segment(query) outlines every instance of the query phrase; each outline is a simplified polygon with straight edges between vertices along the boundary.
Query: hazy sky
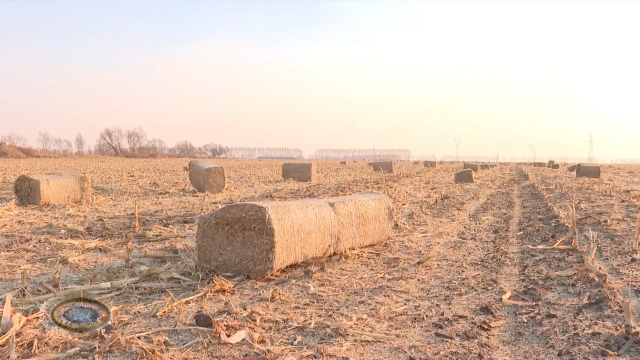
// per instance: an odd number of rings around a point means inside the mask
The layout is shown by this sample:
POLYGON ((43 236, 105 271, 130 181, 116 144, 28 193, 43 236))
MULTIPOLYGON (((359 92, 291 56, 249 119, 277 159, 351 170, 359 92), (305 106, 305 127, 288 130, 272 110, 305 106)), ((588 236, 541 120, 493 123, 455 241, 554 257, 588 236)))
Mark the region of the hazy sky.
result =
POLYGON ((534 144, 538 156, 553 155, 586 156, 588 132, 594 133, 597 158, 640 157, 640 45, 640 2, 509 2, 289 1, 233 1, 138 1, 1 1, 0 6, 0 133, 17 132, 36 144, 38 130, 71 139, 80 131, 93 143, 102 127, 111 126, 130 128, 141 125, 150 137, 159 137, 169 144, 188 139, 196 145, 213 142, 231 146, 299 147, 307 154, 318 148, 410 148, 414 154, 455 154, 454 137, 461 137, 460 154, 527 156, 529 144, 534 144))

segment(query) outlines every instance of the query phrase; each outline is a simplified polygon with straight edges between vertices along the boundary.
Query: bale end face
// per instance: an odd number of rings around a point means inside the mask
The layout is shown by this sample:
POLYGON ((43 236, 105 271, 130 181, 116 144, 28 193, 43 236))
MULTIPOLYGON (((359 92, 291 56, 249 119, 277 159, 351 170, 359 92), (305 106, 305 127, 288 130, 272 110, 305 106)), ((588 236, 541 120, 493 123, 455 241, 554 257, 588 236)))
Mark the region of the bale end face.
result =
POLYGON ((454 177, 454 181, 456 184, 465 183, 474 183, 474 174, 472 169, 466 169, 455 173, 454 177))
POLYGON ((560 168, 560 164, 554 163, 556 164, 553 164, 551 168, 553 169, 557 169, 556 170, 560 168))
POLYGON ((284 163, 282 167, 282 176, 285 181, 290 180, 304 182, 315 182, 317 179, 317 167, 315 162, 310 163, 284 163))
POLYGON ((423 163, 425 167, 432 168, 437 168, 437 161, 426 161, 423 163))
POLYGON ((575 165, 569 166, 567 169, 567 171, 571 172, 575 172, 578 165, 577 164, 575 165))

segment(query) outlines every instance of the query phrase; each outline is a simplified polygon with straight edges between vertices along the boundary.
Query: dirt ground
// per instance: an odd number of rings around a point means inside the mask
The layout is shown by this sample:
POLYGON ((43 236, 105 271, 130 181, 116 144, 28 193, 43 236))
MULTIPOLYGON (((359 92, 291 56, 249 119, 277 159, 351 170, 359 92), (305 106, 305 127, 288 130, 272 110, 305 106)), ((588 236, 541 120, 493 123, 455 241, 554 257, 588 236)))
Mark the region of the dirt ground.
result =
POLYGON ((221 194, 203 196, 193 191, 184 169, 187 159, 144 160, 101 158, 0 160, 0 297, 13 292, 15 312, 22 313, 28 320, 13 337, 0 338, 0 358, 83 359, 552 359, 640 358, 640 344, 636 334, 625 334, 624 301, 630 301, 633 320, 638 312, 640 262, 631 245, 640 212, 640 167, 604 166, 602 179, 575 179, 575 173, 543 168, 504 166, 476 174, 476 184, 453 185, 453 174, 461 165, 441 165, 436 170, 408 162, 397 163, 395 175, 374 173, 365 163, 318 162, 319 181, 312 184, 282 181, 280 161, 220 160, 227 173, 227 189, 221 194), (235 202, 330 197, 366 191, 386 193, 393 201, 397 218, 394 233, 387 243, 294 266, 266 279, 226 278, 200 270, 194 257, 197 216, 235 202), (42 314, 43 296, 59 290, 107 282, 103 288, 82 293, 110 304, 113 314, 112 326, 97 333, 79 335, 57 331, 42 314), (94 181, 92 204, 19 207, 14 202, 13 182, 19 174, 38 175, 62 172, 85 172, 94 181), (578 247, 572 247, 570 204, 575 201, 578 247), (193 316, 202 312, 213 317, 213 328, 196 327, 193 316), (141 229, 136 233, 134 216, 137 203, 141 229), (593 261, 588 255, 596 245, 593 261), (584 269, 589 260, 593 270, 584 269))

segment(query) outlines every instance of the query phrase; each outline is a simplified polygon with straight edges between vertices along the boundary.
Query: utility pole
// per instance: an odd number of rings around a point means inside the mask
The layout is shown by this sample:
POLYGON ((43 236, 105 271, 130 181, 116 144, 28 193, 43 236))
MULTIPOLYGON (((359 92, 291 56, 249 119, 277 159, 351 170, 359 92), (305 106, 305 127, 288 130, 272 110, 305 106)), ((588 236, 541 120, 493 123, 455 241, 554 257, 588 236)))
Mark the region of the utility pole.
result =
POLYGON ((459 158, 459 144, 461 140, 461 138, 454 138, 454 140, 456 144, 456 156, 455 161, 458 162, 459 158))
POLYGON ((498 166, 499 162, 499 151, 497 151, 496 158, 496 166, 498 166))
POLYGON ((594 154, 594 150, 593 143, 594 145, 593 134, 591 133, 589 133, 589 145, 587 159, 589 164, 593 162, 594 154))
POLYGON ((531 144, 530 143, 529 147, 532 153, 532 154, 533 161, 531 162, 535 163, 535 149, 533 145, 531 144))

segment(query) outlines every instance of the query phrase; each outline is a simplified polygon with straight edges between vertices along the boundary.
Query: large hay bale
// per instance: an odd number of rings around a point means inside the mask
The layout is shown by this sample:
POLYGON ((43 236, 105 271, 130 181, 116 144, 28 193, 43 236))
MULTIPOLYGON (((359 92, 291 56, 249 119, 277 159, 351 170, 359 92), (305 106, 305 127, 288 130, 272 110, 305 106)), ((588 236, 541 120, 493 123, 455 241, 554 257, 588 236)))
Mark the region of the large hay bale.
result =
POLYGON ((463 165, 463 170, 470 169, 475 172, 479 172, 480 170, 480 165, 476 163, 470 163, 464 162, 463 165))
POLYGON ((317 167, 315 161, 310 163, 284 163, 282 167, 282 176, 285 181, 290 180, 305 182, 313 182, 317 180, 317 167))
POLYGON ((484 163, 482 164, 480 164, 481 169, 484 170, 489 170, 490 168, 488 164, 484 163))
POLYGON ((437 161, 424 161, 424 166, 430 168, 437 168, 437 161))
POLYGON ((534 162, 533 165, 535 167, 545 167, 548 165, 544 162, 534 162))
POLYGON ((553 160, 548 160, 547 167, 552 168, 555 163, 555 161, 553 160))
POLYGON ((556 170, 560 168, 560 164, 555 163, 552 165, 552 169, 556 169, 556 170))
POLYGON ((576 169, 578 165, 579 164, 575 164, 570 166, 567 168, 567 171, 572 172, 576 171, 576 169))
POLYGON ((381 172, 385 173, 392 173, 394 172, 393 167, 393 162, 391 161, 377 161, 373 162, 373 170, 377 172, 383 171, 381 172))
POLYGON ((79 203, 91 202, 91 182, 90 178, 84 175, 67 175, 59 174, 57 175, 51 175, 32 177, 22 175, 17 178, 14 183, 14 192, 20 205, 39 205, 56 204, 79 203))
POLYGON ((454 177, 454 181, 456 184, 463 183, 474 183, 474 177, 473 170, 471 169, 466 169, 455 173, 454 177))
POLYGON ((576 177, 596 178, 600 178, 601 174, 601 167, 597 165, 588 165, 578 164, 576 168, 576 177))
POLYGON ((200 265, 218 272, 238 275, 261 276, 327 253, 343 251, 350 248, 361 247, 384 241, 389 237, 392 224, 391 203, 386 196, 378 194, 360 194, 351 196, 321 200, 310 199, 290 201, 241 203, 229 205, 199 218, 197 233, 197 252, 200 265))
POLYGON ((207 162, 193 160, 190 161, 188 166, 189 178, 192 185, 198 192, 218 193, 223 191, 225 187, 225 175, 224 168, 221 166, 212 164, 207 162))

